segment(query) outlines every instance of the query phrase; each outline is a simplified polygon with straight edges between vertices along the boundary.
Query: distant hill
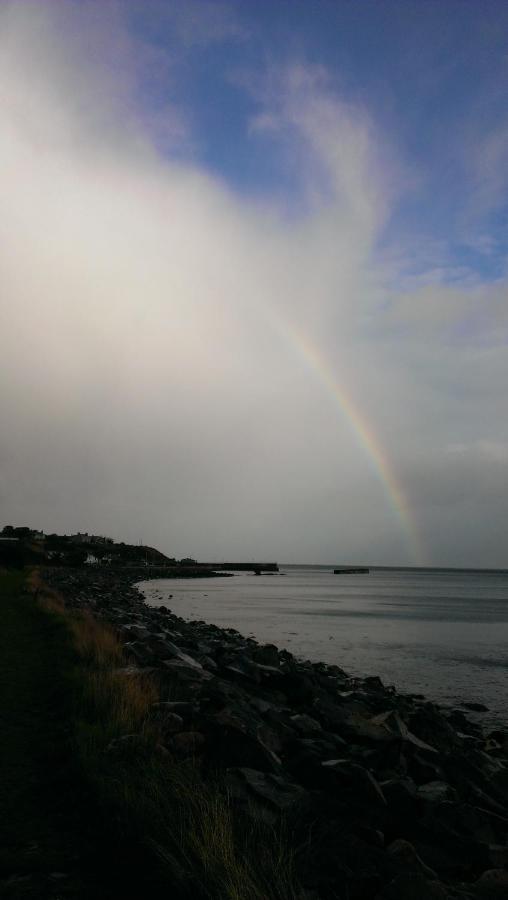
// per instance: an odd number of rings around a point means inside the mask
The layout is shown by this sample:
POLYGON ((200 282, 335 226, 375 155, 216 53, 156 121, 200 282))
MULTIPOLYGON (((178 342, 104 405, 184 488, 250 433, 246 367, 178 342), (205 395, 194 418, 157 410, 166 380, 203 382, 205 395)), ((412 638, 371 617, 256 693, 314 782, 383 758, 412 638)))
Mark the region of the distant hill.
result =
POLYGON ((104 566, 177 566, 176 558, 171 558, 152 547, 128 544, 123 542, 118 543, 106 536, 79 533, 72 535, 46 534, 42 531, 25 526, 16 526, 6 525, 0 533, 0 565, 20 567, 29 564, 76 566, 87 565, 104 566))

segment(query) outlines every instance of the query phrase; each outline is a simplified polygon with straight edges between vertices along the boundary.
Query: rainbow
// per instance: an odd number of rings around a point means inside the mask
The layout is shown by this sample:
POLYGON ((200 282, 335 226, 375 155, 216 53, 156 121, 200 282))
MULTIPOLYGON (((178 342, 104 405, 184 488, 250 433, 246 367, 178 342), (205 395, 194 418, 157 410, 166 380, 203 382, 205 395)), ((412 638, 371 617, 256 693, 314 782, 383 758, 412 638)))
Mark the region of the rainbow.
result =
POLYGON ((398 481, 386 452, 383 448, 376 433, 366 420, 343 383, 338 382, 330 366, 320 353, 317 347, 309 338, 298 331, 294 325, 275 316, 272 311, 270 318, 277 331, 324 387, 347 422, 353 434, 382 486, 390 506, 398 521, 405 536, 412 561, 417 566, 425 565, 426 556, 417 526, 412 515, 403 489, 398 481))

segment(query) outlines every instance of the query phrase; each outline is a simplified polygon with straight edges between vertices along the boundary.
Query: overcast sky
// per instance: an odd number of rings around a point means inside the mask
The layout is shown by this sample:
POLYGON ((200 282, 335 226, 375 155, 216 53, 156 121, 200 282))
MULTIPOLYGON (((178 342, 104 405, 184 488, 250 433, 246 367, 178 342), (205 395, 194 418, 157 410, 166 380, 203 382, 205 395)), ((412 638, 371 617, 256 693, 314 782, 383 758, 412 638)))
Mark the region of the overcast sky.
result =
POLYGON ((230 4, 208 0, 1 1, 0 6, 0 408, 0 524, 29 525, 51 532, 87 531, 154 545, 169 555, 299 562, 508 566, 508 331, 507 258, 508 166, 508 5, 502 0, 383 0, 244 0, 230 4))

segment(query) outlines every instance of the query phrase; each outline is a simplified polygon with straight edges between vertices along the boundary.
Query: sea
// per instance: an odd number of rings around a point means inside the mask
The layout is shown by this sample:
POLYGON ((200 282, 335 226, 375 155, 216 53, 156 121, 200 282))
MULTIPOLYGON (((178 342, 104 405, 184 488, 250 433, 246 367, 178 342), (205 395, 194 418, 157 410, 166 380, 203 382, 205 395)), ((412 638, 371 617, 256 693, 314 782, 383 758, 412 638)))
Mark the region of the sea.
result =
POLYGON ((232 577, 154 580, 139 584, 149 605, 166 606, 186 620, 203 620, 287 649, 299 658, 336 664, 355 677, 377 675, 401 692, 423 694, 430 700, 452 708, 468 702, 485 704, 489 711, 473 715, 488 728, 508 724, 508 571, 372 568, 368 574, 333 574, 333 566, 280 565, 278 574, 235 573, 232 577))

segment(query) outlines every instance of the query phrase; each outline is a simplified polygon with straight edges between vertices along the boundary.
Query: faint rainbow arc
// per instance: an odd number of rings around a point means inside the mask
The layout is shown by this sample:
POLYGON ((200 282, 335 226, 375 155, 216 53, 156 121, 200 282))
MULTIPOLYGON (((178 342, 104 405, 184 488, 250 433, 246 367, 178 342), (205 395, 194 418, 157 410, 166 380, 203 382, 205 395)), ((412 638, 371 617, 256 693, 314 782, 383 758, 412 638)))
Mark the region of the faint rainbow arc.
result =
POLYGON ((380 482, 405 536, 415 565, 424 566, 426 557, 420 535, 411 513, 404 491, 398 482, 390 462, 377 436, 356 405, 345 387, 336 379, 329 366, 310 339, 304 336, 291 324, 272 315, 271 319, 277 331, 292 348, 327 390, 348 424, 376 476, 380 482))

